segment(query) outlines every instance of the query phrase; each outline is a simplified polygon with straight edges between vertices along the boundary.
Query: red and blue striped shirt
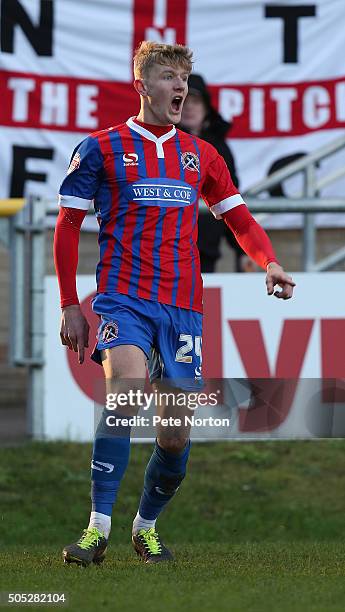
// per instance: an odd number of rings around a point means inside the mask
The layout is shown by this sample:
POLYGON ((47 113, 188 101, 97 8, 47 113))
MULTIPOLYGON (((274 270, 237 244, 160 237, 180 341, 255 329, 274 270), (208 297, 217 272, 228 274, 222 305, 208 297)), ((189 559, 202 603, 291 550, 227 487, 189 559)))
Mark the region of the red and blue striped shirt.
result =
POLYGON ((203 198, 217 219, 227 211, 245 202, 233 184, 226 164, 213 146, 172 126, 160 128, 143 124, 131 118, 126 123, 89 135, 74 151, 68 173, 60 188, 60 206, 86 210, 93 204, 99 223, 99 236, 100 258, 97 268, 97 289, 99 293, 116 292, 202 312, 202 282, 197 244, 197 224, 199 197, 203 198))

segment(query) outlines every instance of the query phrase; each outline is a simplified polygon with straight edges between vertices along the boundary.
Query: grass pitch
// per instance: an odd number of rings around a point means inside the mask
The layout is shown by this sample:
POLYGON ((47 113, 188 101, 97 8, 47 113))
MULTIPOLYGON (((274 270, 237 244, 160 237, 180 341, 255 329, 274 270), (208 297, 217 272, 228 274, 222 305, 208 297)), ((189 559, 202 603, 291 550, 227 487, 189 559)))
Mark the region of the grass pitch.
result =
POLYGON ((68 600, 67 608, 72 610, 171 611, 289 611, 320 612, 345 610, 345 564, 344 541, 345 529, 344 440, 327 441, 193 444, 186 480, 172 503, 159 519, 159 529, 165 542, 175 554, 176 562, 166 565, 146 566, 137 560, 130 543, 131 521, 137 509, 145 464, 152 451, 149 445, 133 445, 131 461, 122 485, 113 517, 113 528, 107 561, 100 567, 82 568, 62 565, 61 552, 63 545, 77 539, 89 519, 89 472, 91 444, 37 443, 0 450, 0 591, 23 592, 64 592, 68 600))

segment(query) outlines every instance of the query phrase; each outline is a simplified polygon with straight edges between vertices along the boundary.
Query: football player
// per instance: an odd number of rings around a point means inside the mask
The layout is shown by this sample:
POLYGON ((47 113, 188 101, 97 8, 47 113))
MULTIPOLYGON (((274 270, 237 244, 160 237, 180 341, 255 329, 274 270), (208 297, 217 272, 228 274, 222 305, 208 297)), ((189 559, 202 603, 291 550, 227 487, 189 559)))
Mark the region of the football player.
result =
MULTIPOLYGON (((140 98, 140 113, 125 122, 92 134, 80 143, 73 153, 69 169, 60 189, 60 209, 55 232, 55 263, 60 286, 62 314, 60 335, 62 344, 77 352, 80 364, 84 362, 84 350, 88 345, 88 324, 80 308, 76 287, 79 231, 87 211, 93 204, 99 223, 100 257, 96 272, 97 294, 93 301, 93 310, 100 318, 97 342, 92 358, 103 366, 108 393, 129 392, 134 380, 144 383, 148 366, 151 382, 155 388, 179 387, 178 380, 188 381, 180 387, 187 393, 201 382, 202 282, 197 244, 198 201, 201 196, 216 219, 227 224, 246 253, 266 271, 267 292, 286 300, 292 296, 294 283, 280 265, 267 235, 254 219, 232 181, 226 164, 213 146, 176 128, 188 90, 187 81, 192 69, 192 52, 185 46, 142 42, 134 57, 134 86, 140 98)), ((104 558, 111 527, 112 509, 129 460, 130 428, 123 417, 136 414, 137 408, 123 406, 120 411, 121 423, 114 432, 109 432, 104 414, 96 432, 92 460, 91 492, 92 506, 89 524, 77 542, 65 547, 62 553, 65 561, 86 565, 101 562, 104 558)), ((133 525, 132 539, 135 550, 146 563, 169 561, 173 556, 163 543, 156 529, 156 519, 174 496, 185 475, 190 449, 189 431, 183 427, 166 435, 159 429, 152 455, 146 468, 142 494, 133 525)), ((159 408, 163 416, 170 408, 162 404, 159 408)))

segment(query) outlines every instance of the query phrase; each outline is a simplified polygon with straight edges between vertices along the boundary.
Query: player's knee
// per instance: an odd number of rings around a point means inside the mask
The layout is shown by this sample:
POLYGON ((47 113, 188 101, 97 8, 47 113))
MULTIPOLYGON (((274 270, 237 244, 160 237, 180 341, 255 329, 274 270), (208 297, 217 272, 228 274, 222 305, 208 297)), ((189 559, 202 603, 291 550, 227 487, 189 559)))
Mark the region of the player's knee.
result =
POLYGON ((175 454, 180 454, 185 449, 188 442, 188 438, 170 437, 159 437, 158 442, 159 446, 168 452, 175 454))

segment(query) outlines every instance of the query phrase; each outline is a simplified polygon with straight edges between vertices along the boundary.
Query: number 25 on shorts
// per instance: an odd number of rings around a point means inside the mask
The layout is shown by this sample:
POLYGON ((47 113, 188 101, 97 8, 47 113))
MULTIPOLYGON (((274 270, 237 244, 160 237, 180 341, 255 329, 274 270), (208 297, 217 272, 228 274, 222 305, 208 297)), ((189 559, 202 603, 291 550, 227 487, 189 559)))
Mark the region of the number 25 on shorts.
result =
POLYGON ((193 357, 189 353, 193 352, 193 344, 194 344, 194 351, 196 356, 200 358, 200 366, 202 362, 202 336, 196 336, 194 343, 192 335, 184 334, 180 334, 179 341, 185 343, 176 351, 175 361, 185 363, 192 363, 193 357))

